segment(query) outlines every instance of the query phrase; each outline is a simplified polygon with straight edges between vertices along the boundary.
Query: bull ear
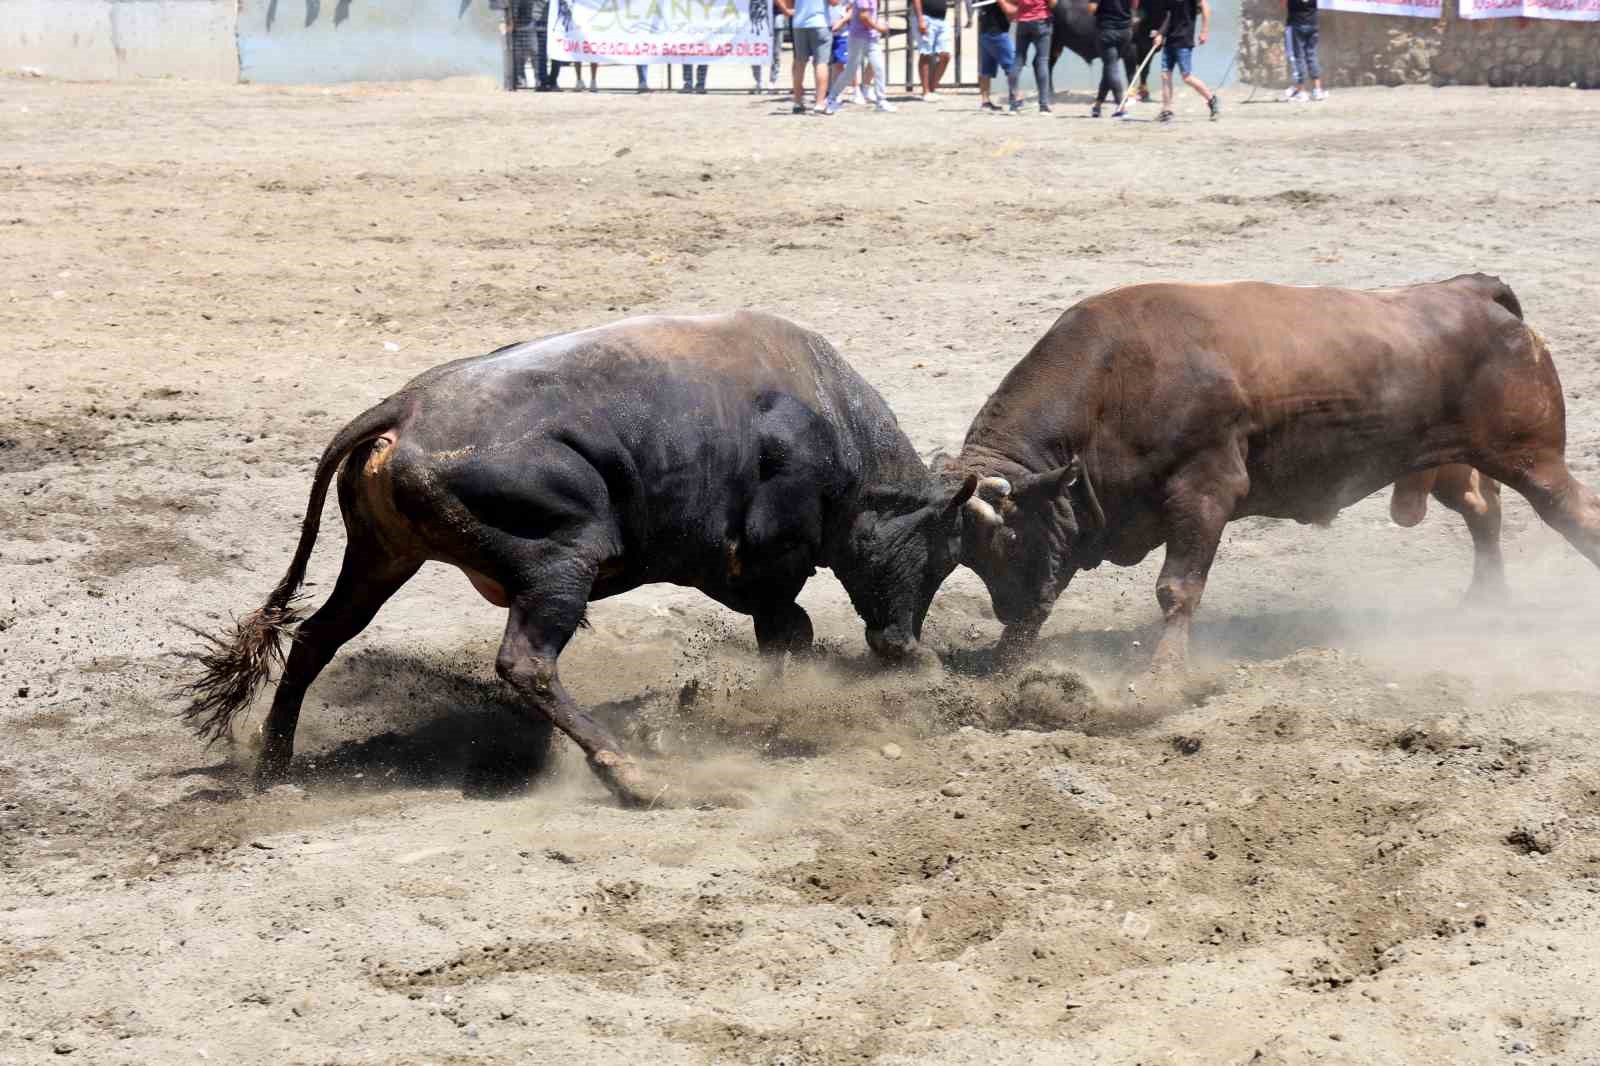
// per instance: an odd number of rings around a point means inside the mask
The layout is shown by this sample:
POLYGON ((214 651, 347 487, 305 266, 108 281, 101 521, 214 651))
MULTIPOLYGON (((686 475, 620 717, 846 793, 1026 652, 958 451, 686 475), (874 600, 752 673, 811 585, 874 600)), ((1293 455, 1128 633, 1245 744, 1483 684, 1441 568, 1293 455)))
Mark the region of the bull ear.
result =
POLYGON ((1081 461, 1075 456, 1069 463, 1062 467, 1036 475, 1030 475, 1019 480, 1014 489, 1014 497, 1038 500, 1051 500, 1067 492, 1079 479, 1081 471, 1081 461))
POLYGON ((976 474, 969 474, 962 484, 946 504, 943 511, 943 519, 950 520, 957 517, 962 506, 973 496, 977 489, 979 480, 976 474))

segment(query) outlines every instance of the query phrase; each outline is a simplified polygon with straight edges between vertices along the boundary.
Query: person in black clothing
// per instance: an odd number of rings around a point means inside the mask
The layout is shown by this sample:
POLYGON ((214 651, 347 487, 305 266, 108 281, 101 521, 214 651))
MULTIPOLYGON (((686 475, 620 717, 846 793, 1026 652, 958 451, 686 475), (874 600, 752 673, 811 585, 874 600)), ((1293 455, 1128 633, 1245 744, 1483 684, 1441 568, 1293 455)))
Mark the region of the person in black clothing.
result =
POLYGON ((1210 8, 1207 0, 1148 0, 1148 20, 1157 28, 1152 38, 1154 45, 1162 49, 1162 108, 1158 120, 1165 122, 1172 120, 1173 68, 1178 68, 1185 82, 1206 100, 1212 120, 1220 118, 1221 100, 1192 71, 1192 54, 1197 42, 1203 45, 1209 37, 1210 8), (1197 13, 1199 27, 1196 35, 1197 13))
POLYGON ((512 11, 514 21, 511 40, 514 75, 513 88, 520 90, 528 87, 526 71, 530 60, 534 61, 535 85, 542 85, 544 78, 541 51, 536 47, 535 0, 513 0, 512 11))
POLYGON ((1137 11, 1138 0, 1091 0, 1089 8, 1096 18, 1097 46, 1102 65, 1101 78, 1096 99, 1091 112, 1093 117, 1100 117, 1103 104, 1108 94, 1114 96, 1115 108, 1113 118, 1127 118, 1127 112, 1124 106, 1124 92, 1122 61, 1132 42, 1132 23, 1137 11))
POLYGON ((1313 86, 1309 98, 1318 101, 1325 99, 1317 53, 1319 32, 1317 0, 1285 0, 1287 19, 1287 39, 1291 52, 1291 62, 1296 74, 1296 82, 1284 98, 1293 101, 1306 100, 1306 81, 1311 81, 1313 86))
POLYGON ((1129 85, 1129 93, 1136 91, 1138 102, 1147 103, 1152 98, 1147 84, 1151 65, 1145 61, 1154 50, 1153 37, 1153 28, 1143 12, 1136 11, 1132 30, 1133 60, 1138 76, 1138 86, 1129 85))

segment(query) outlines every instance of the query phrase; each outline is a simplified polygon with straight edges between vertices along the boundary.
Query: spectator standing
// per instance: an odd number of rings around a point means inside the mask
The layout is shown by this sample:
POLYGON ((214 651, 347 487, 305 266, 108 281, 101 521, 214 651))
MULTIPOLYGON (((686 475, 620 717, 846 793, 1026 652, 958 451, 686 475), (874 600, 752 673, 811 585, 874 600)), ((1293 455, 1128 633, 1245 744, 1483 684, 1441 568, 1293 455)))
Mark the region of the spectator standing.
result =
POLYGON ((1285 55, 1290 71, 1290 84, 1283 94, 1282 99, 1287 102, 1301 102, 1304 98, 1300 90, 1300 86, 1303 80, 1302 72, 1294 51, 1294 38, 1292 26, 1287 20, 1284 30, 1284 47, 1285 55))
MULTIPOLYGON (((513 22, 512 39, 513 88, 518 90, 528 88, 526 68, 534 59, 534 0, 514 0, 512 7, 513 22)), ((534 71, 536 85, 542 84, 543 77, 535 62, 534 71)))
POLYGON ((1015 17, 1017 63, 1020 68, 1028 62, 1029 48, 1033 49, 1033 71, 1038 90, 1039 112, 1050 114, 1052 107, 1050 56, 1052 33, 1052 11, 1056 5, 1056 0, 1017 0, 1015 17))
POLYGON ((1101 77, 1096 99, 1091 111, 1092 116, 1098 118, 1108 94, 1114 98, 1115 107, 1113 118, 1127 118, 1127 112, 1124 105, 1125 89, 1123 82, 1123 57, 1132 47, 1132 24, 1137 11, 1138 0, 1091 0, 1089 7, 1096 20, 1097 49, 1102 65, 1101 77))
MULTIPOLYGON (((990 89, 992 78, 1003 69, 1008 83, 1008 105, 1010 113, 1020 112, 1022 105, 1017 82, 1018 61, 1011 34, 1011 21, 1018 11, 1017 4, 1009 0, 990 0, 980 5, 979 21, 979 72, 980 108, 986 111, 1003 112, 1002 108, 992 103, 990 89)), ((967 20, 970 27, 972 17, 970 7, 967 20)))
POLYGON ((918 51, 918 67, 921 91, 920 98, 924 100, 937 99, 937 89, 952 57, 951 32, 949 21, 950 0, 912 0, 909 16, 918 51))
POLYGON ((540 92, 559 91, 555 76, 561 65, 558 61, 553 68, 548 58, 548 27, 550 0, 528 0, 526 6, 518 1, 516 15, 518 32, 525 25, 529 26, 529 38, 524 45, 525 49, 531 48, 534 65, 534 89, 540 92), (524 11, 528 16, 528 22, 524 22, 524 11))
MULTIPOLYGON (((838 84, 842 80, 848 55, 848 37, 847 33, 849 16, 848 4, 843 0, 829 0, 828 11, 829 24, 832 35, 832 51, 830 67, 830 84, 838 84)), ((857 103, 858 84, 852 82, 848 96, 842 97, 845 103, 857 103)))
POLYGON ((812 66, 815 91, 815 108, 818 113, 826 114, 830 73, 829 68, 833 47, 827 0, 776 0, 781 12, 789 18, 793 51, 793 114, 806 114, 804 88, 805 70, 808 63, 812 66))
POLYGON ((1322 83, 1317 51, 1319 34, 1317 0, 1285 0, 1286 14, 1286 37, 1295 83, 1285 94, 1285 100, 1302 101, 1306 99, 1306 82, 1311 82, 1310 100, 1320 101, 1326 98, 1322 83))
MULTIPOLYGON (((878 0, 850 0, 848 30, 849 36, 845 78, 853 78, 861 69, 864 62, 871 66, 872 83, 867 87, 867 95, 874 100, 875 110, 882 112, 892 112, 897 109, 888 102, 885 90, 887 81, 881 37, 889 30, 878 14, 878 0)), ((831 85, 824 112, 831 115, 836 109, 839 87, 845 82, 842 77, 839 82, 831 85)))
POLYGON ((683 93, 695 93, 704 94, 706 90, 706 80, 709 66, 705 64, 698 65, 682 64, 683 85, 678 92, 683 93))
POLYGON ((1173 70, 1178 68, 1184 81, 1206 101, 1212 121, 1220 117, 1221 99, 1192 73, 1192 56, 1196 41, 1196 17, 1198 13, 1198 43, 1203 45, 1209 37, 1210 6, 1207 0, 1147 0, 1152 24, 1166 29, 1164 33, 1159 29, 1153 35, 1153 43, 1162 50, 1162 109, 1158 118, 1165 123, 1173 118, 1173 70))
POLYGON ((1150 65, 1146 60, 1154 50, 1152 25, 1136 9, 1133 24, 1132 36, 1134 48, 1134 59, 1138 74, 1138 87, 1129 85, 1129 92, 1137 91, 1137 99, 1142 103, 1148 103, 1151 99, 1148 83, 1150 65))

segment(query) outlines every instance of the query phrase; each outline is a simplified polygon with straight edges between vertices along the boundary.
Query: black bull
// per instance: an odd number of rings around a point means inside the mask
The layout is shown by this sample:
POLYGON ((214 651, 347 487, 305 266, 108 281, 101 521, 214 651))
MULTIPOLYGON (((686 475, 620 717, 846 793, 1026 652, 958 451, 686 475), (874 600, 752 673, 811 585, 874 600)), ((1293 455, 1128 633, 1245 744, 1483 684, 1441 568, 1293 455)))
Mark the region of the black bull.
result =
POLYGON ((287 662, 262 728, 258 783, 267 786, 286 776, 305 691, 341 645, 367 626, 380 608, 428 560, 456 566, 486 599, 509 612, 496 667, 532 715, 554 724, 579 745, 602 780, 627 804, 661 800, 613 737, 566 694, 556 661, 593 601, 659 581, 694 587, 752 620, 763 653, 809 652, 813 627, 795 599, 816 567, 831 567, 866 624, 868 645, 882 658, 897 659, 912 651, 934 593, 958 562, 962 508, 978 480, 945 490, 919 458, 882 398, 823 338, 777 317, 743 313, 695 318, 644 318, 514 346, 431 369, 346 426, 323 451, 292 563, 264 605, 210 644, 185 714, 203 737, 226 736, 281 657, 281 638, 294 626, 287 662), (348 540, 336 586, 322 607, 302 621, 295 603, 335 473, 348 540))
MULTIPOLYGON (((1052 34, 1049 61, 1053 73, 1057 61, 1063 52, 1070 51, 1087 63, 1093 64, 1100 59, 1095 17, 1089 9, 1089 0, 1061 0, 1052 11, 1052 34)), ((1136 70, 1152 49, 1151 30, 1142 20, 1136 17, 1130 42, 1123 51, 1122 60, 1131 91, 1134 87, 1132 81, 1136 70)), ((1147 65, 1143 73, 1147 79, 1149 70, 1147 65)))

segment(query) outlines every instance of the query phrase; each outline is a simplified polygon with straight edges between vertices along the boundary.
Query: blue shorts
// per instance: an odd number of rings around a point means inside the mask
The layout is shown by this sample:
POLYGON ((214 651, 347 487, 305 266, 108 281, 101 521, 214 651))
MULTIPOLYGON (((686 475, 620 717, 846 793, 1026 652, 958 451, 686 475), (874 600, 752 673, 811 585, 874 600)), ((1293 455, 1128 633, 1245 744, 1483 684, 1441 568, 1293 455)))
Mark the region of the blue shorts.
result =
POLYGON ((832 53, 831 60, 833 64, 843 65, 847 62, 848 52, 848 32, 840 32, 832 37, 832 53))
POLYGON ((1192 47, 1179 47, 1167 42, 1163 47, 1162 66, 1164 72, 1170 72, 1176 66, 1184 77, 1192 76, 1192 47))
POLYGON ((1008 33, 984 33, 979 36, 980 55, 979 66, 980 77, 992 78, 1002 70, 1009 76, 1015 73, 1016 65, 1016 54, 1012 36, 1008 33))

